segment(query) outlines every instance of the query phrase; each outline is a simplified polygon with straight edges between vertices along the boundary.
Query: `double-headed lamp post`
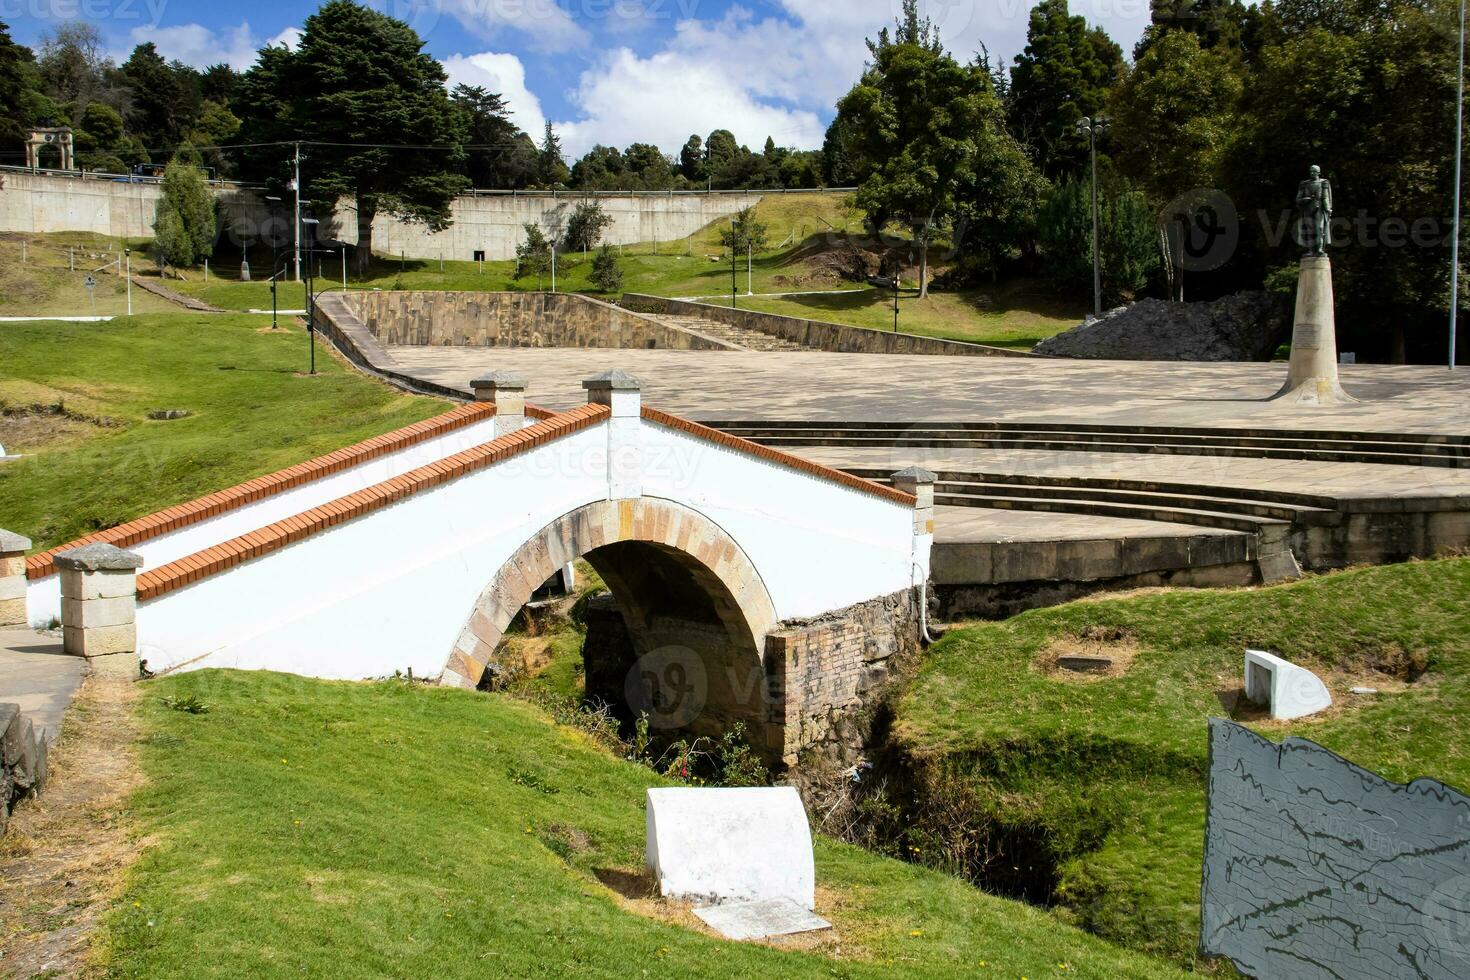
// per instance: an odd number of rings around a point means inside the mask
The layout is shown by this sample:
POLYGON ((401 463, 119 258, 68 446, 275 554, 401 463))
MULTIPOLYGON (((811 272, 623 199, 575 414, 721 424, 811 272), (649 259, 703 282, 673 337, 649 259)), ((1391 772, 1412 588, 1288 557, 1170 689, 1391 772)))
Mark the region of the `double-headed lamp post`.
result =
POLYGON ((1102 317, 1101 267, 1100 256, 1100 227, 1097 162, 1097 142, 1099 137, 1107 133, 1111 125, 1110 121, 1101 115, 1095 118, 1083 117, 1077 124, 1076 129, 1077 135, 1088 137, 1090 145, 1091 168, 1093 243, 1092 248, 1094 283, 1095 316, 1102 317))

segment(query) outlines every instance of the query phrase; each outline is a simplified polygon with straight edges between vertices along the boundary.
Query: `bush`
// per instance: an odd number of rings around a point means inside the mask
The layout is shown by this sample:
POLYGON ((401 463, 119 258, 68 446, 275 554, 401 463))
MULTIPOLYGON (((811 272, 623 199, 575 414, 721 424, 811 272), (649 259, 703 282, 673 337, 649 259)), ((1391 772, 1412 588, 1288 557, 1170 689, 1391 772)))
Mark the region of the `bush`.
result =
POLYGON ((620 291, 623 285, 623 273, 618 264, 616 253, 611 245, 604 243, 599 249, 594 259, 590 279, 591 283, 601 291, 610 293, 620 291))

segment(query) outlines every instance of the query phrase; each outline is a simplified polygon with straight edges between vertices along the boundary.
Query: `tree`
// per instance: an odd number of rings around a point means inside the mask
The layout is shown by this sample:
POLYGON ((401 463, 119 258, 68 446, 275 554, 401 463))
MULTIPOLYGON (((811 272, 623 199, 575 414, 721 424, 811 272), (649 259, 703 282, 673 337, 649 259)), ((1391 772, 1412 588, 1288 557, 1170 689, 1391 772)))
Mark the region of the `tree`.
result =
POLYGON ((1071 15, 1067 0, 1043 0, 1031 11, 1026 48, 1016 59, 1011 74, 1011 131, 1031 148, 1037 164, 1045 175, 1052 178, 1078 173, 1088 156, 1088 140, 1075 132, 1079 119, 1094 116, 1103 108, 1109 88, 1115 83, 1123 69, 1123 51, 1100 28, 1090 28, 1084 17, 1071 15))
POLYGON ((974 131, 975 155, 956 183, 957 220, 953 238, 968 274, 984 274, 996 281, 1003 263, 1014 253, 1026 252, 1032 246, 1039 212, 1050 188, 1023 148, 1003 125, 1003 110, 997 101, 992 107, 992 122, 974 131))
POLYGON ((621 153, 617 148, 598 144, 573 165, 570 175, 570 181, 573 186, 585 190, 609 190, 620 189, 625 170, 625 164, 621 153))
POLYGON ((1162 204, 1194 188, 1213 186, 1222 155, 1234 131, 1237 105, 1243 86, 1227 52, 1204 49, 1195 32, 1173 29, 1156 38, 1111 96, 1113 156, 1123 171, 1162 204))
POLYGON ((675 185, 676 177, 673 163, 656 145, 645 143, 633 143, 628 147, 623 156, 625 171, 635 185, 626 189, 659 190, 672 189, 675 185))
POLYGON ((533 274, 538 277, 538 291, 541 287, 543 277, 549 271, 551 264, 551 244, 537 223, 532 222, 524 224, 525 240, 516 247, 517 262, 513 278, 519 280, 533 274))
POLYGON ((940 49, 939 40, 929 22, 918 18, 913 0, 905 0, 904 16, 895 35, 883 30, 877 41, 868 43, 873 57, 861 80, 838 104, 838 117, 844 125, 846 148, 857 171, 867 174, 855 197, 876 234, 891 220, 900 220, 918 242, 921 255, 920 296, 928 297, 928 247, 936 231, 954 217, 957 187, 973 164, 976 132, 997 117, 998 103, 981 72, 974 66, 962 66, 940 49))
MULTIPOLYGON (((440 231, 452 222, 450 203, 469 183, 462 174, 462 116, 451 109, 441 65, 422 50, 423 42, 407 24, 347 0, 330 0, 306 20, 298 50, 266 49, 244 83, 247 95, 257 92, 265 97, 249 108, 242 143, 309 136, 314 143, 303 147, 303 184, 320 207, 331 210, 344 195, 355 199, 357 228, 356 266, 364 274, 372 257, 373 221, 381 212, 440 231)), ((267 148, 276 187, 289 172, 290 148, 267 148)))
POLYGON ((198 116, 202 101, 197 74, 186 66, 176 63, 170 66, 160 55, 151 41, 137 46, 119 70, 127 85, 130 105, 124 116, 133 131, 149 148, 160 149, 175 147, 191 128, 198 116))
POLYGON ((58 107, 65 109, 66 118, 54 121, 78 125, 82 114, 93 101, 102 101, 121 112, 125 101, 123 85, 115 65, 103 54, 104 44, 100 30, 94 25, 82 22, 70 22, 59 26, 43 40, 37 64, 42 90, 58 107))
POLYGON ((551 188, 566 184, 570 178, 570 173, 565 163, 560 140, 551 124, 548 120, 545 126, 543 139, 538 149, 538 179, 544 187, 551 188))
POLYGON ((155 250, 164 263, 177 268, 191 265, 211 256, 216 233, 216 206, 199 165, 199 157, 190 145, 184 144, 165 168, 162 191, 155 218, 155 250))
POLYGON ((591 283, 604 293, 621 291, 623 283, 623 274, 617 260, 616 250, 609 244, 604 243, 599 249, 594 259, 590 279, 591 283))
POLYGON ((717 129, 709 134, 705 142, 705 165, 706 179, 717 179, 734 164, 740 153, 740 147, 733 133, 724 129, 717 129))
POLYGON ((14 42, 5 23, 0 22, 0 155, 0 159, 6 159, 8 154, 20 154, 26 133, 49 107, 39 91, 39 79, 32 52, 27 48, 14 42))
POLYGON ((458 85, 450 94, 451 104, 460 117, 459 125, 467 144, 464 171, 473 187, 487 189, 521 189, 535 183, 537 164, 535 147, 526 134, 511 121, 508 106, 502 96, 478 86, 458 85))
MULTIPOLYGON (((1144 196, 1121 181, 1105 183, 1099 190, 1100 253, 1104 301, 1111 304, 1131 299, 1146 286, 1160 262, 1154 213, 1144 196)), ((1039 234, 1049 270, 1059 287, 1080 292, 1091 288, 1093 277, 1092 247, 1093 243, 1091 184, 1078 180, 1069 180, 1056 187, 1040 211, 1039 234)))
POLYGON ((738 255, 765 252, 769 246, 768 227, 757 219, 754 206, 739 210, 733 218, 731 225, 720 230, 721 245, 738 255))
POLYGON ((705 181, 708 175, 703 141, 699 135, 695 134, 689 137, 680 153, 680 172, 686 180, 696 183, 705 181))
POLYGON ((607 227, 613 225, 613 218, 607 214, 599 203, 592 201, 578 203, 566 226, 565 239, 568 245, 574 248, 580 248, 584 253, 597 245, 607 227))

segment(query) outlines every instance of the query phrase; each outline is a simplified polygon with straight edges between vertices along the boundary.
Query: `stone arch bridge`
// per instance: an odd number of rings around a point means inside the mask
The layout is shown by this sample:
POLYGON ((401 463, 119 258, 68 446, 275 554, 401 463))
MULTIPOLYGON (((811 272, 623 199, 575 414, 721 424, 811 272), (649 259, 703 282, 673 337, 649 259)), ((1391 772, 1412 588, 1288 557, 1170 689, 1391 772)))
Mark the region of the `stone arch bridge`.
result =
POLYGON ((475 381, 476 401, 433 419, 27 558, 27 600, 32 623, 60 617, 68 650, 103 663, 141 657, 152 672, 218 667, 278 670, 322 678, 356 679, 406 673, 472 689, 498 669, 496 649, 512 619, 545 581, 577 558, 585 558, 607 582, 621 614, 624 648, 613 657, 630 698, 647 697, 656 726, 713 733, 741 721, 770 758, 792 762, 800 750, 832 739, 919 640, 933 526, 932 474, 905 470, 886 487, 645 407, 637 380, 613 370, 586 381, 587 404, 556 414, 525 405, 523 380, 499 373, 475 381))

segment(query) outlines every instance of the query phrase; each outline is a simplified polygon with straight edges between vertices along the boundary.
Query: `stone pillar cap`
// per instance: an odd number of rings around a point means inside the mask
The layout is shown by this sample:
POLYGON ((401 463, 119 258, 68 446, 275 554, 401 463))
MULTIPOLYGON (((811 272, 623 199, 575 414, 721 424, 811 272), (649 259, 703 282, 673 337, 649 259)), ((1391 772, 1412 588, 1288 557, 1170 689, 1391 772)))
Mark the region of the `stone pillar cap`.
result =
POLYGON ((582 384, 583 388, 589 390, 607 390, 636 391, 641 390, 642 382, 638 378, 619 369, 611 369, 585 380, 582 384))
POLYGON ((892 474, 892 479, 916 483, 933 483, 937 481, 937 474, 926 469, 916 466, 910 466, 892 474))
POLYGON ((471 388, 477 391, 484 389, 492 390, 523 391, 527 388, 527 379, 511 372, 495 370, 472 380, 470 384, 471 388))
POLYGON ((0 553, 7 553, 24 552, 30 549, 32 542, 30 538, 0 528, 0 553))
POLYGON ((56 565, 62 569, 88 571, 108 571, 133 570, 143 566, 143 558, 139 555, 102 542, 94 543, 56 555, 54 560, 56 565))

